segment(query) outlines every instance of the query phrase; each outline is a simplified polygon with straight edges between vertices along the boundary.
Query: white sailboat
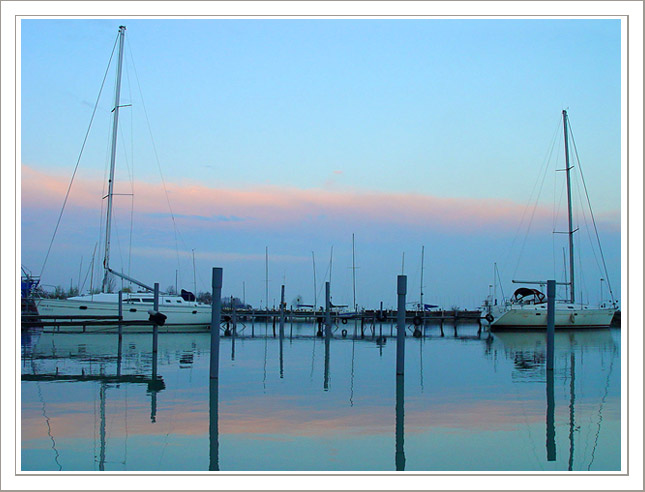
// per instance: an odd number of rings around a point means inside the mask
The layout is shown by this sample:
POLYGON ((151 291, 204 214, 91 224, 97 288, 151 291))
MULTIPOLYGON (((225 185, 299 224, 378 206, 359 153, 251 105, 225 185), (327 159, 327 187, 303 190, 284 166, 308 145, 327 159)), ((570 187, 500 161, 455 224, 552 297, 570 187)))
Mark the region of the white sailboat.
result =
MULTIPOLYGON (((568 216, 569 258, 569 281, 564 283, 568 286, 569 298, 555 303, 555 327, 562 329, 601 328, 609 326, 617 310, 615 301, 604 303, 597 307, 591 307, 576 301, 575 294, 574 248, 573 237, 574 232, 571 196, 571 188, 568 134, 568 116, 566 110, 563 110, 564 142, 566 173, 568 216)), ((493 297, 484 302, 485 319, 489 322, 491 330, 510 329, 546 329, 547 321, 547 302, 546 295, 538 289, 527 287, 519 287, 514 293, 510 299, 498 305, 493 297)), ((541 282, 526 282, 513 280, 520 284, 538 284, 541 282)))
MULTIPOLYGON (((140 292, 122 292, 122 313, 124 321, 140 321, 149 319, 148 311, 152 309, 154 300, 153 288, 131 277, 110 268, 110 252, 112 209, 117 142, 117 137, 120 103, 120 94, 125 30, 125 26, 119 26, 117 70, 112 126, 110 165, 107 199, 105 242, 103 265, 104 273, 101 293, 75 296, 64 299, 37 299, 35 303, 39 314, 45 316, 118 316, 118 293, 110 292, 110 276, 114 275, 137 285, 146 291, 140 292)), ((182 296, 163 294, 159 295, 159 311, 166 316, 165 326, 208 327, 211 321, 211 306, 196 302, 194 294, 182 290, 182 296)))

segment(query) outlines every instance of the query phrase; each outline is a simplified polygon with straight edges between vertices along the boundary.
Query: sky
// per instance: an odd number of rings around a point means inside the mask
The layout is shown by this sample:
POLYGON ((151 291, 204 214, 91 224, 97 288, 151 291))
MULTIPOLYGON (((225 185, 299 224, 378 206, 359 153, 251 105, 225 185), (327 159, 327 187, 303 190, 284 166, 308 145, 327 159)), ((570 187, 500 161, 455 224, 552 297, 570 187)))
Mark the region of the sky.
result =
MULTIPOLYGON (((120 26, 127 26, 116 174, 115 221, 111 266, 144 282, 208 292, 212 266, 224 267, 223 294, 236 296, 257 307, 266 305, 266 259, 268 250, 268 303, 279 303, 280 285, 285 284, 287 304, 300 295, 305 303, 324 302, 324 282, 331 279, 333 303, 354 305, 353 271, 358 306, 396 306, 396 275, 408 275, 408 302, 419 302, 423 251, 423 294, 425 303, 474 308, 490 293, 495 263, 499 271, 498 293, 512 294, 512 279, 564 280, 563 255, 565 222, 563 180, 562 109, 568 111, 584 183, 574 176, 575 210, 587 201, 580 192, 588 191, 614 296, 621 299, 621 20, 613 19, 24 19, 20 21, 20 261, 47 286, 98 286, 102 241, 100 235, 113 101, 114 67, 110 68, 58 231, 43 265, 120 26)), ((594 304, 609 291, 599 252, 588 247, 594 225, 576 213, 579 286, 583 299, 594 304)))

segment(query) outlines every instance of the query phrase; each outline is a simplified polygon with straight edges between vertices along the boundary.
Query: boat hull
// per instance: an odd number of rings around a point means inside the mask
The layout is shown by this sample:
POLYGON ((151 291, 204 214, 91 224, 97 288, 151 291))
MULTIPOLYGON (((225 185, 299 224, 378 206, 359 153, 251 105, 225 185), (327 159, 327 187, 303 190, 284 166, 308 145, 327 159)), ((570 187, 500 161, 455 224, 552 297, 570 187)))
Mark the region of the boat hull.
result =
MULTIPOLYGON (((521 306, 519 307, 511 307, 505 310, 492 310, 491 314, 494 318, 490 325, 491 330, 512 329, 547 329, 547 310, 545 306, 521 306)), ((615 313, 614 309, 573 309, 567 308, 561 309, 555 308, 555 329, 588 329, 609 327, 615 313)))
MULTIPOLYGON (((118 303, 68 299, 40 299, 35 302, 38 314, 44 316, 59 316, 63 317, 76 316, 118 316, 118 303)), ((211 321, 211 307, 207 305, 162 306, 158 310, 168 317, 163 326, 165 330, 184 327, 193 329, 198 328, 209 329, 211 321)), ((149 316, 148 310, 152 309, 152 305, 140 303, 123 303, 122 314, 124 322, 133 321, 149 321, 149 316)), ((94 328, 105 329, 105 325, 94 328)), ((136 326, 132 328, 143 328, 136 326)))

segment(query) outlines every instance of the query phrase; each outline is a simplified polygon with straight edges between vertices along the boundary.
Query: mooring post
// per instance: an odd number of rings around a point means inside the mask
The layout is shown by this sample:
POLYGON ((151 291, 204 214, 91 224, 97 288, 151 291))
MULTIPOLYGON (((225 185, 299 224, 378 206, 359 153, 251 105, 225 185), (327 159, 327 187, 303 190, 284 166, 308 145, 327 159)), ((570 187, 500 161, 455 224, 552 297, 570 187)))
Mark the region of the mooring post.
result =
POLYGON ((403 375, 404 373, 405 328, 406 306, 407 280, 407 276, 403 275, 398 275, 397 280, 398 310, 397 311, 397 347, 396 370, 396 375, 403 375))
POLYGON ((554 350, 555 328, 555 304, 556 280, 548 280, 547 283, 547 356, 546 367, 548 371, 553 371, 554 367, 554 350))
MULTIPOLYGON (((153 357, 153 361, 156 360, 156 356, 158 349, 158 326, 155 321, 153 324, 153 343, 152 347, 153 357)), ((154 286, 153 309, 155 313, 159 313, 159 284, 157 281, 154 286)))
POLYGON ((117 365, 117 377, 120 377, 121 370, 122 352, 122 325, 123 317, 122 302, 123 298, 121 289, 118 293, 118 316, 119 320, 118 329, 118 342, 117 365))
POLYGON ((223 269, 220 267, 214 267, 212 270, 212 304, 211 325, 210 329, 211 333, 211 346, 210 369, 210 379, 218 379, 219 373, 219 354, 220 334, 221 312, 221 295, 223 276, 223 269))
POLYGON ((233 334, 235 335, 236 334, 237 324, 237 318, 236 305, 233 296, 231 296, 232 317, 233 334))
POLYGON ((326 281, 325 286, 325 298, 326 296, 325 303, 325 337, 327 340, 331 338, 331 333, 332 327, 331 316, 330 287, 330 283, 326 281))
POLYGON ((255 314, 255 310, 252 310, 251 315, 251 325, 252 331, 251 336, 254 337, 254 330, 255 314))

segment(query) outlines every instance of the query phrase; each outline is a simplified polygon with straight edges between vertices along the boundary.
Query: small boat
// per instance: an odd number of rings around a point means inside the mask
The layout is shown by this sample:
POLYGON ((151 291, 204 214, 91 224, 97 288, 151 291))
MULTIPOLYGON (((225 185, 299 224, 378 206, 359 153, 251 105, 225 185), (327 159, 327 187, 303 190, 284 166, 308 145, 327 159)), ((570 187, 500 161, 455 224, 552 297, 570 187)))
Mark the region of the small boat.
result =
MULTIPOLYGON (((564 143, 565 153, 568 214, 569 258, 569 282, 563 282, 568 286, 569 298, 565 300, 557 300, 555 304, 555 327, 563 329, 600 328, 609 327, 617 310, 616 302, 606 302, 597 307, 590 307, 577 302, 575 298, 575 281, 573 236, 574 232, 572 216, 570 169, 568 143, 568 118, 567 111, 563 109, 564 143)), ((510 299, 498 305, 493 297, 486 300, 482 312, 486 313, 484 317, 490 324, 491 331, 506 329, 546 329, 547 323, 547 299, 544 293, 537 289, 526 287, 519 287, 514 293, 510 299)), ((513 283, 526 284, 539 284, 542 282, 523 282, 514 280, 513 283)))
MULTIPOLYGON (((110 246, 114 181, 120 101, 120 93, 125 33, 126 27, 120 25, 118 35, 118 56, 114 108, 112 112, 112 142, 108 183, 107 204, 104 255, 103 263, 104 275, 101 293, 75 296, 64 299, 55 299, 43 298, 35 300, 36 307, 40 316, 118 316, 118 293, 110 292, 111 276, 116 276, 137 285, 147 292, 122 292, 122 313, 124 321, 150 321, 154 301, 153 288, 129 276, 114 270, 110 267, 110 246)), ((211 320, 211 306, 197 302, 193 293, 182 290, 182 296, 162 294, 159 297, 159 312, 166 316, 162 323, 166 326, 209 327, 211 320)))

